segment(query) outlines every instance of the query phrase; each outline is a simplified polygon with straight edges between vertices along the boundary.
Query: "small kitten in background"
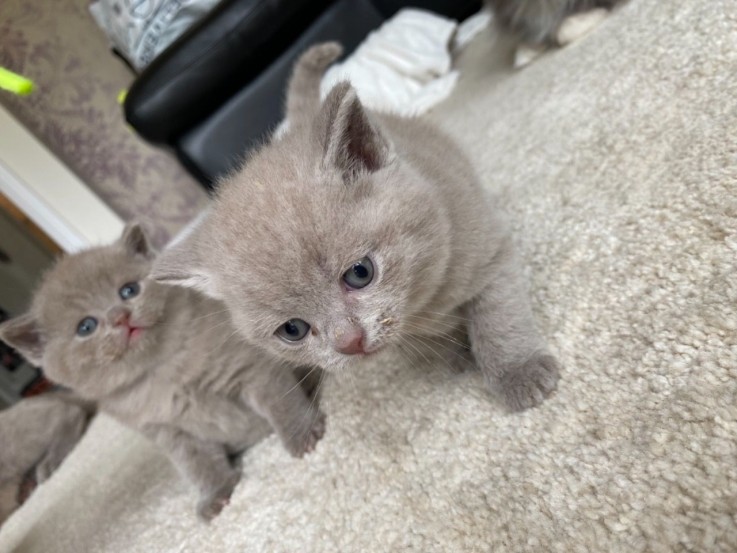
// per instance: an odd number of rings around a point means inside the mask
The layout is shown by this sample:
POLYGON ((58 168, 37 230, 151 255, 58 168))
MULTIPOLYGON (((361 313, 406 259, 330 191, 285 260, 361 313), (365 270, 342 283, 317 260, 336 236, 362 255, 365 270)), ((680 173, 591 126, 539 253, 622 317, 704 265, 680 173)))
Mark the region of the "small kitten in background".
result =
POLYGON ((36 486, 49 478, 75 446, 84 433, 91 418, 97 410, 93 402, 86 401, 69 391, 57 390, 22 400, 0 412, 0 525, 32 493, 36 486))
POLYGON ((0 336, 30 361, 43 367, 48 378, 72 389, 87 399, 98 401, 99 408, 146 435, 165 450, 178 469, 199 491, 198 513, 206 520, 216 516, 226 504, 241 475, 231 458, 267 435, 273 427, 290 453, 298 457, 312 450, 324 431, 324 417, 305 392, 291 367, 239 341, 223 305, 192 291, 164 286, 147 279, 155 256, 139 225, 129 225, 118 242, 61 258, 45 277, 27 314, 0 325, 0 336))
POLYGON ((578 39, 590 31, 604 19, 612 8, 623 0, 485 0, 493 12, 498 26, 503 30, 516 36, 521 42, 515 55, 514 67, 521 67, 529 63, 550 46, 564 46, 578 39))
POLYGON ((363 108, 353 88, 346 81, 334 87, 321 106, 318 84, 325 69, 342 52, 339 44, 327 43, 310 48, 296 64, 286 99, 289 128, 286 134, 250 157, 239 172, 220 184, 210 212, 190 235, 160 256, 152 273, 155 280, 197 288, 225 301, 243 338, 285 360, 339 372, 359 369, 361 360, 387 347, 428 348, 436 353, 459 346, 458 330, 467 335, 474 358, 490 388, 501 393, 509 409, 522 410, 538 404, 555 389, 560 372, 535 324, 511 238, 494 203, 488 201, 468 159, 453 141, 425 121, 372 113, 363 108))

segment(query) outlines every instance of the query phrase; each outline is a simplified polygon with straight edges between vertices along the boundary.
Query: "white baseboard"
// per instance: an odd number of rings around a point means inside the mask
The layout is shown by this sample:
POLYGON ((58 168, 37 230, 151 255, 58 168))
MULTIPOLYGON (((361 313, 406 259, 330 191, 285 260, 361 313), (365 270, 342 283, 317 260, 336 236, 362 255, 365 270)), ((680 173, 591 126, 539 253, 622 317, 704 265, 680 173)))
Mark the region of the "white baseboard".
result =
POLYGON ((107 243, 118 238, 123 227, 123 221, 26 129, 0 105, 0 191, 66 252, 72 252, 97 244, 107 243))

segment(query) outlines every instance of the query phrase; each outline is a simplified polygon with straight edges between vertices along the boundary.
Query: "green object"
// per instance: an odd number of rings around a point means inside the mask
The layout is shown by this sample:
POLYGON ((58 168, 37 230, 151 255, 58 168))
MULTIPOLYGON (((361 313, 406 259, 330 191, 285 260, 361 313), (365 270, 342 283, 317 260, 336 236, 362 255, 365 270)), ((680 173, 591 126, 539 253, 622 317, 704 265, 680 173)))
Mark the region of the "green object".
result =
POLYGON ((29 95, 34 89, 34 85, 32 81, 22 76, 0 67, 0 88, 21 96, 29 95))

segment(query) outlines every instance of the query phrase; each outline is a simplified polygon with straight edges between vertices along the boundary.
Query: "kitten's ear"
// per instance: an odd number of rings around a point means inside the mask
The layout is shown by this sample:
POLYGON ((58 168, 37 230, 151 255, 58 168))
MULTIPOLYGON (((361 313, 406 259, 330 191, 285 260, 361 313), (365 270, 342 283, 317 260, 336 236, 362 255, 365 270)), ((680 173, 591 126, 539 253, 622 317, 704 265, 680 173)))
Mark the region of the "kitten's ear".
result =
POLYGON ((24 356, 32 365, 41 365, 45 346, 45 340, 36 320, 30 314, 25 314, 0 324, 0 339, 14 348, 24 356))
POLYGON ((146 258, 153 259, 155 256, 155 251, 151 246, 142 228, 139 223, 133 222, 126 225, 121 236, 120 241, 128 253, 132 255, 140 255, 146 258))
POLYGON ((154 264, 150 277, 157 282, 170 285, 193 288, 217 299, 221 298, 207 265, 200 257, 194 237, 190 235, 164 249, 158 256, 154 264))
POLYGON ((321 130, 325 133, 323 163, 324 168, 336 168, 341 171, 346 182, 352 182, 358 174, 375 172, 389 164, 394 157, 390 143, 371 122, 354 89, 349 83, 344 81, 333 88, 326 98, 318 124, 323 126, 321 130))

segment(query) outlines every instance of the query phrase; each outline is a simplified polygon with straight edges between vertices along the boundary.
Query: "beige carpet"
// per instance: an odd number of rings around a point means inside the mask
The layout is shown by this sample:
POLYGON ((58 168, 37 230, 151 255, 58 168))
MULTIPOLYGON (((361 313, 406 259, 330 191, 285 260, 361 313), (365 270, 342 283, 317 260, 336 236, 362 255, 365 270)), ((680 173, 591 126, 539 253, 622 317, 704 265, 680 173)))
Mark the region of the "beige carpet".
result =
POLYGON ((0 531, 1 552, 311 552, 602 551, 610 552, 735 551, 737 547, 737 270, 737 13, 731 0, 634 0, 583 41, 542 59, 518 74, 501 73, 488 37, 476 40, 462 60, 464 78, 453 98, 432 115, 467 145, 488 185, 498 189, 516 219, 521 244, 530 264, 535 306, 543 328, 566 367, 558 394, 536 411, 509 416, 487 398, 475 374, 451 376, 439 366, 407 367, 399 361, 326 387, 328 432, 315 453, 302 460, 291 459, 273 437, 245 457, 245 475, 229 507, 208 527, 193 516, 194 495, 151 447, 107 419, 99 419, 64 467, 0 531))

